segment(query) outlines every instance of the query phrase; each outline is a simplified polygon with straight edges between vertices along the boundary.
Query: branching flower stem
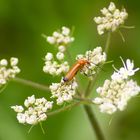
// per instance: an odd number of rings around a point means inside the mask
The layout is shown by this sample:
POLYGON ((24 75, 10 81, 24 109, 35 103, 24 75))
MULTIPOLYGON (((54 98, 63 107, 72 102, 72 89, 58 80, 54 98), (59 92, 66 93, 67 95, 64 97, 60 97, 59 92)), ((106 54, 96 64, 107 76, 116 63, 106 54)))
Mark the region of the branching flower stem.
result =
MULTIPOLYGON (((102 132, 96 119, 93 112, 91 107, 88 105, 93 103, 92 102, 91 100, 87 98, 90 94, 92 90, 92 89, 94 86, 97 78, 101 70, 100 68, 97 73, 94 77, 93 81, 90 80, 86 89, 83 97, 82 98, 83 93, 82 96, 80 93, 81 97, 76 97, 73 99, 77 100, 75 102, 64 107, 47 113, 48 116, 51 116, 59 113, 70 109, 73 107, 77 106, 81 104, 84 104, 84 109, 87 115, 92 127, 96 134, 98 140, 104 140, 104 135, 103 137, 102 132)), ((40 90, 49 91, 49 87, 45 85, 44 85, 34 82, 20 78, 14 78, 14 80, 12 81, 16 82, 21 83, 21 84, 29 86, 40 90)), ((110 43, 111 34, 109 31, 106 43, 105 50, 104 50, 107 54, 108 50, 110 43)))
POLYGON ((108 54, 108 52, 111 40, 111 32, 108 32, 107 37, 106 44, 104 50, 105 53, 108 54))
POLYGON ((32 81, 20 78, 17 78, 17 77, 12 80, 15 82, 17 82, 22 84, 28 86, 38 89, 38 90, 49 91, 49 87, 47 85, 43 85, 32 81))

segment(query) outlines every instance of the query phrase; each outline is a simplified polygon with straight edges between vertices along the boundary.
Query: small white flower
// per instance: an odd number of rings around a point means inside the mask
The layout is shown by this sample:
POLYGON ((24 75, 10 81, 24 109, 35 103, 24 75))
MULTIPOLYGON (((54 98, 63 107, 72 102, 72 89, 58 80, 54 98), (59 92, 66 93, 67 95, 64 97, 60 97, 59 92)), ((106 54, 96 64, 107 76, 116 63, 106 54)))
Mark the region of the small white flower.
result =
POLYGON ((8 64, 8 63, 6 59, 2 59, 0 62, 0 66, 7 66, 8 64))
POLYGON ((26 123, 32 125, 34 125, 38 123, 38 119, 36 115, 33 114, 33 115, 28 116, 26 119, 26 123))
POLYGON ((53 58, 53 54, 51 53, 47 53, 45 57, 46 62, 47 61, 51 61, 53 58))
POLYGON ((15 105, 17 106, 11 106, 12 110, 13 108, 15 112, 20 113, 24 111, 24 108, 21 106, 15 105))
POLYGON ((33 94, 32 96, 27 98, 24 102, 24 104, 27 108, 28 107, 33 104, 34 104, 35 100, 35 96, 33 94))
POLYGON ((102 14, 106 16, 109 12, 107 8, 104 8, 100 10, 102 14))
POLYGON ((51 109, 52 109, 53 104, 52 100, 51 102, 46 102, 45 107, 46 108, 48 109, 46 110, 51 109))
POLYGON ((70 29, 66 27, 63 26, 62 29, 62 34, 68 36, 70 33, 70 29))
POLYGON ((29 105, 29 102, 27 98, 24 102, 25 107, 29 107, 30 103, 29 105))
POLYGON ((48 36, 47 38, 47 42, 49 42, 51 44, 55 44, 56 40, 54 37, 48 36))
POLYGON ((57 59, 59 60, 63 60, 64 58, 64 54, 62 52, 58 52, 56 55, 57 59))
POLYGON ((50 90, 55 91, 59 88, 59 83, 52 83, 51 87, 50 85, 50 90))
POLYGON ((57 104, 58 105, 62 105, 64 101, 65 100, 61 97, 60 97, 56 100, 57 104))
POLYGON ((116 8, 115 4, 112 2, 110 2, 110 4, 108 8, 105 8, 101 9, 101 13, 103 14, 103 17, 94 17, 94 21, 96 22, 97 26, 97 30, 99 35, 101 35, 105 33, 105 31, 111 31, 113 32, 117 30, 115 29, 117 29, 122 25, 123 25, 125 20, 127 19, 128 15, 128 14, 125 9, 122 9, 120 12, 120 10, 116 8))
POLYGON ((47 115, 44 113, 39 116, 39 121, 45 121, 47 119, 47 115))
POLYGON ((61 35, 61 34, 55 31, 54 33, 53 31, 53 37, 56 38, 60 37, 61 35))
POLYGON ((35 96, 33 94, 30 98, 29 96, 28 99, 29 104, 34 104, 35 100, 35 96))
POLYGON ((12 57, 10 60, 11 66, 16 66, 18 63, 18 58, 12 57))
POLYGON ((102 18, 100 17, 95 17, 94 20, 97 24, 101 24, 102 22, 102 18))
POLYGON ((61 53, 65 52, 66 49, 65 46, 61 45, 58 47, 59 52, 63 52, 61 53))
POLYGON ((108 8, 109 11, 112 12, 116 9, 116 7, 114 3, 112 2, 110 2, 110 4, 108 8))
POLYGON ((55 75, 57 70, 56 69, 55 67, 51 67, 49 72, 50 73, 48 74, 55 75))
POLYGON ((18 119, 19 123, 23 123, 23 125, 26 121, 26 115, 22 113, 18 113, 17 116, 17 121, 18 119))

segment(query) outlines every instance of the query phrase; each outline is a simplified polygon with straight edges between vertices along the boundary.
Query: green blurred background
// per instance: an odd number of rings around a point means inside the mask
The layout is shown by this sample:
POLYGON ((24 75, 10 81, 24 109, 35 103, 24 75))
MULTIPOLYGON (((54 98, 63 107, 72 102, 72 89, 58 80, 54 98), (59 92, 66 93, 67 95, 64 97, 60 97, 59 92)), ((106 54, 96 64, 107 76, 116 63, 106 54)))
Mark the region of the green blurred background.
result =
MULTIPOLYGON (((55 52, 56 50, 49 45, 41 35, 43 33, 50 35, 53 31, 58 29, 62 26, 75 27, 74 38, 75 36, 75 41, 69 49, 74 59, 77 53, 84 53, 89 47, 93 48, 100 45, 104 47, 106 35, 100 36, 97 33, 95 24, 92 17, 100 15, 99 9, 109 5, 110 1, 96 0, 38 0, 0 0, 0 59, 4 58, 8 59, 12 56, 18 57, 20 61, 19 65, 22 71, 18 76, 41 83, 49 85, 51 82, 55 82, 55 78, 43 73, 42 68, 44 64, 43 59, 47 51, 55 52)), ((41 130, 39 125, 33 128, 29 134, 27 133, 30 127, 25 125, 19 124, 16 119, 16 114, 10 108, 11 105, 19 104, 23 104, 24 99, 28 96, 34 94, 38 97, 48 97, 49 93, 37 90, 33 88, 12 82, 10 82, 5 90, 0 95, 0 140, 92 140, 96 138, 87 119, 86 115, 82 107, 77 107, 47 119, 43 124, 46 134, 44 135, 41 130)), ((139 58, 140 50, 140 2, 137 0, 121 0, 117 1, 114 1, 120 9, 123 5, 127 10, 130 16, 126 22, 126 25, 135 25, 136 29, 126 30, 121 30, 127 42, 123 43, 120 36, 116 33, 112 35, 111 44, 108 59, 115 61, 115 66, 119 67, 121 64, 119 57, 121 55, 124 59, 129 58, 135 60, 136 66, 140 66, 139 58)), ((134 98, 129 103, 127 109, 123 112, 119 112, 112 116, 106 115, 99 112, 98 108, 93 106, 94 111, 102 128, 107 140, 140 140, 140 98, 134 98), (109 123, 112 118, 111 125, 109 123)), ((103 81, 111 74, 112 70, 111 64, 108 64, 105 68, 105 72, 102 72, 102 74, 98 79, 97 85, 102 85, 103 81)), ((140 85, 140 71, 135 78, 140 85)), ((84 87, 85 85, 85 79, 82 75, 81 80, 84 87)))

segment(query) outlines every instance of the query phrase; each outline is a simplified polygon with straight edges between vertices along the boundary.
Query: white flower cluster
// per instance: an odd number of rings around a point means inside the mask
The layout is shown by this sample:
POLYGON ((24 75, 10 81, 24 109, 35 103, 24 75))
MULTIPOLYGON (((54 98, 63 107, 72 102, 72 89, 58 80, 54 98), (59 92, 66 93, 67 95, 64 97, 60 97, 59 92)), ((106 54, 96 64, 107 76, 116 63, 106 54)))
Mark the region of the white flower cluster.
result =
POLYGON ((68 72, 69 68, 69 65, 67 61, 63 61, 64 57, 64 54, 62 52, 58 52, 56 55, 56 57, 58 61, 54 61, 54 57, 52 53, 47 53, 45 57, 45 66, 43 67, 43 71, 46 73, 48 73, 52 75, 60 75, 60 74, 68 72))
POLYGON ((94 103, 99 105, 100 111, 106 113, 111 114, 117 111, 118 110, 122 111, 126 108, 127 104, 128 101, 133 97, 137 95, 140 91, 140 86, 138 86, 136 82, 131 79, 130 80, 130 76, 132 76, 136 73, 135 72, 139 70, 139 68, 135 69, 134 68, 134 63, 127 59, 125 64, 123 60, 122 61, 124 65, 124 67, 121 67, 118 71, 115 67, 115 71, 116 70, 111 77, 111 80, 105 80, 103 87, 101 87, 97 88, 97 93, 102 97, 98 97, 93 100, 94 103))
POLYGON ((17 120, 20 122, 18 123, 27 124, 34 125, 42 121, 45 121, 47 118, 46 112, 50 109, 52 109, 53 102, 52 101, 48 101, 44 98, 38 98, 37 100, 33 94, 30 98, 29 96, 24 102, 25 108, 25 110, 23 106, 18 106, 18 105, 10 107, 16 112, 17 112, 17 120))
POLYGON ((64 26, 61 28, 61 31, 54 31, 52 36, 49 36, 43 35, 46 39, 48 43, 49 43, 53 45, 57 45, 58 49, 60 52, 64 52, 66 49, 67 45, 74 41, 74 37, 72 37, 70 36, 71 32, 70 29, 64 26))
POLYGON ((4 85, 8 82, 7 81, 13 78, 15 78, 16 74, 18 74, 20 71, 19 67, 17 66, 18 62, 18 58, 11 57, 10 62, 10 67, 8 67, 8 61, 5 59, 0 60, 0 86, 4 85))
POLYGON ((77 82, 75 80, 75 78, 69 82, 64 83, 63 78, 60 83, 52 83, 52 85, 50 87, 51 92, 52 96, 52 98, 57 98, 56 102, 57 102, 58 105, 61 105, 65 102, 69 102, 74 98, 72 97, 76 94, 76 90, 78 86, 77 82))
POLYGON ((92 75, 96 73, 96 67, 97 69, 99 65, 104 63, 106 61, 107 57, 105 52, 103 52, 101 47, 96 47, 96 48, 91 51, 90 49, 90 51, 86 51, 85 55, 77 55, 77 59, 76 57, 77 60, 83 59, 88 60, 89 64, 88 63, 82 68, 81 73, 83 73, 87 75, 92 75))
POLYGON ((63 26, 61 29, 61 31, 57 31, 53 32, 53 34, 54 35, 50 36, 43 35, 50 44, 55 45, 58 47, 58 51, 56 55, 56 60, 57 58, 56 62, 52 53, 48 52, 45 57, 45 66, 43 67, 43 71, 46 73, 48 73, 52 75, 60 75, 60 74, 68 72, 69 68, 69 65, 67 61, 64 61, 64 55, 65 57, 64 53, 68 44, 74 41, 74 38, 70 36, 71 32, 69 28, 63 26))
POLYGON ((105 34, 103 33, 106 31, 113 31, 111 32, 117 31, 115 30, 121 26, 119 25, 123 25, 125 20, 127 19, 128 15, 128 14, 124 8, 120 11, 120 10, 116 8, 115 4, 112 2, 110 2, 110 4, 108 8, 103 8, 101 11, 101 12, 103 15, 103 17, 95 17, 94 20, 98 25, 97 26, 97 30, 99 35, 105 34))

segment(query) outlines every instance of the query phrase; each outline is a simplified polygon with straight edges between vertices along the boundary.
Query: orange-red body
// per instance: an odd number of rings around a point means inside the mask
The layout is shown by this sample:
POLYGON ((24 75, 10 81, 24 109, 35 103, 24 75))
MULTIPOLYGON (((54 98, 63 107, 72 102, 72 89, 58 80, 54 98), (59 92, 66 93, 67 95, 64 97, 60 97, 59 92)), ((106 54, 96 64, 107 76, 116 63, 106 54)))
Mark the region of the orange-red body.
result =
POLYGON ((86 64, 89 64, 89 61, 88 60, 80 59, 82 60, 78 60, 68 72, 64 78, 63 77, 64 82, 68 82, 72 80, 79 70, 83 68, 86 64))

